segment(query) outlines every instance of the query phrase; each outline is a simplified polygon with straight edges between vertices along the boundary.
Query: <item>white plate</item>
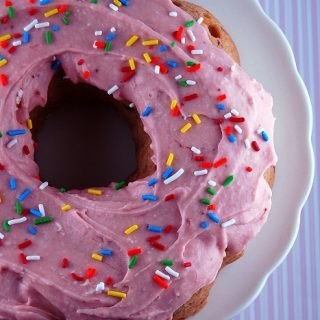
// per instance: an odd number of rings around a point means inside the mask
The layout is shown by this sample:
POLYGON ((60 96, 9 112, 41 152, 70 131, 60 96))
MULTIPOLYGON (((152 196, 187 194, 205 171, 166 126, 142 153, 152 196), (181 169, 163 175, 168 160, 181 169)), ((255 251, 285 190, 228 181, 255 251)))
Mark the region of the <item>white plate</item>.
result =
POLYGON ((261 291, 269 275, 286 257, 296 238, 299 226, 301 210, 311 189, 314 172, 314 160, 311 142, 312 117, 310 100, 304 84, 298 74, 293 54, 288 42, 280 30, 264 13, 256 0, 194 0, 193 2, 199 4, 213 13, 218 17, 234 39, 240 52, 242 66, 251 76, 259 80, 274 97, 274 113, 276 117, 275 140, 277 153, 279 158, 274 189, 272 209, 268 221, 260 233, 247 247, 244 257, 224 269, 219 275, 210 296, 208 305, 198 314, 194 318, 194 320, 217 320, 230 318, 253 301, 261 291))

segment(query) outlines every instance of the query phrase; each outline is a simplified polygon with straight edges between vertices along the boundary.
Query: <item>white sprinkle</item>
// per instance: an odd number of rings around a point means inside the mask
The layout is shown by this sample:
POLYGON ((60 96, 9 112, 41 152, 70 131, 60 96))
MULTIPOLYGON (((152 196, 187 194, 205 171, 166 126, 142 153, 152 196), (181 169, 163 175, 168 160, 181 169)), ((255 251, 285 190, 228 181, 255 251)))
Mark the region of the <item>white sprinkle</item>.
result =
POLYGON ((32 255, 34 256, 26 256, 26 260, 29 261, 38 261, 42 258, 41 257, 37 255, 32 255))
POLYGON ((35 25, 38 24, 38 20, 36 19, 33 20, 33 21, 26 26, 25 26, 23 30, 26 32, 30 31, 33 27, 34 28, 35 25))
POLYGON ((182 75, 177 75, 175 78, 175 80, 179 80, 182 79, 182 75))
POLYGON ((197 21, 198 24, 202 24, 202 23, 204 20, 203 16, 202 18, 201 16, 197 21))
POLYGON ((45 216, 45 212, 44 205, 40 203, 39 205, 38 203, 39 213, 40 211, 43 217, 45 216))
POLYGON ((105 291, 105 284, 102 282, 101 282, 97 284, 96 288, 96 292, 101 292, 105 291))
POLYGON ((215 181, 211 180, 209 180, 208 183, 210 186, 215 187, 217 184, 215 181))
POLYGON ((102 35, 102 31, 95 31, 95 36, 101 36, 102 35))
POLYGON ((115 27, 111 27, 110 32, 115 33, 116 32, 116 28, 115 27))
POLYGON ((261 134, 264 130, 264 129, 260 127, 257 131, 257 134, 261 134))
POLYGON ((160 66, 158 65, 156 65, 154 69, 154 71, 156 74, 160 74, 160 66))
POLYGON ((169 16, 172 17, 177 17, 178 15, 176 11, 171 11, 170 13, 169 11, 169 16))
POLYGON ((196 154, 201 154, 201 150, 193 146, 192 145, 191 150, 192 152, 196 154))
POLYGON ((202 55, 203 54, 203 50, 201 49, 195 49, 197 50, 193 50, 192 49, 191 54, 196 55, 202 55))
POLYGON ((155 274, 162 278, 166 280, 170 280, 171 279, 170 276, 165 274, 159 270, 157 270, 156 269, 155 274))
POLYGON ((249 139, 245 139, 245 141, 244 142, 247 149, 250 149, 251 147, 249 139))
POLYGON ((5 236, 3 236, 5 235, 0 232, 0 238, 1 240, 4 239, 5 236))
POLYGON ((118 90, 119 90, 119 87, 116 85, 115 85, 112 87, 107 91, 108 95, 112 95, 114 93, 118 90))
POLYGON ((8 221, 8 225, 13 225, 22 223, 26 221, 27 221, 27 217, 21 217, 23 218, 13 219, 8 221))
POLYGON ((41 22, 43 23, 39 23, 35 24, 35 28, 38 29, 48 27, 50 26, 50 23, 48 22, 41 22))
POLYGON ((6 146, 7 146, 7 148, 11 149, 12 147, 18 143, 18 141, 15 137, 14 139, 12 139, 8 142, 6 146))
POLYGON ((231 220, 225 222, 221 224, 222 228, 226 228, 230 226, 231 226, 236 223, 236 220, 235 219, 231 219, 231 220))
POLYGON ((187 80, 186 83, 191 86, 195 85, 198 83, 196 81, 192 80, 187 80))
POLYGON ((49 184, 47 181, 45 182, 43 182, 39 187, 40 190, 44 190, 49 184))
POLYGON ((134 108, 135 106, 135 104, 134 103, 130 103, 129 106, 130 108, 134 108))
POLYGON ((21 103, 24 92, 22 89, 19 89, 16 96, 16 105, 19 105, 21 103))
POLYGON ((109 6, 113 11, 117 12, 119 9, 117 6, 111 3, 110 2, 109 6))
POLYGON ((98 48, 96 44, 97 41, 94 41, 93 46, 94 49, 97 49, 98 48))
POLYGON ((225 120, 226 119, 228 119, 232 117, 232 114, 230 112, 224 115, 225 120))
POLYGON ((169 184, 177 179, 184 173, 184 169, 182 168, 180 169, 174 174, 168 178, 169 179, 164 180, 164 183, 165 185, 169 184))
POLYGON ((238 113, 240 112, 235 109, 232 109, 231 112, 233 115, 238 116, 239 116, 240 113, 238 113))
POLYGON ((207 175, 208 174, 208 170, 207 169, 203 169, 205 170, 194 171, 194 176, 198 176, 207 175))
POLYGON ((236 64, 233 64, 231 67, 231 71, 234 72, 236 69, 236 64))
POLYGON ((192 30, 190 28, 189 30, 188 28, 187 33, 192 42, 195 42, 196 41, 196 37, 194 35, 192 30))
POLYGON ((174 270, 168 266, 165 267, 166 272, 173 276, 177 278, 178 276, 179 278, 179 273, 174 270))
POLYGON ((181 38, 181 43, 184 44, 186 43, 186 38, 184 37, 181 38))
POLYGON ((11 44, 15 47, 20 46, 22 44, 21 40, 16 40, 18 41, 15 41, 11 44))
POLYGON ((241 133, 243 132, 240 126, 236 125, 235 124, 234 128, 239 134, 243 134, 241 133))

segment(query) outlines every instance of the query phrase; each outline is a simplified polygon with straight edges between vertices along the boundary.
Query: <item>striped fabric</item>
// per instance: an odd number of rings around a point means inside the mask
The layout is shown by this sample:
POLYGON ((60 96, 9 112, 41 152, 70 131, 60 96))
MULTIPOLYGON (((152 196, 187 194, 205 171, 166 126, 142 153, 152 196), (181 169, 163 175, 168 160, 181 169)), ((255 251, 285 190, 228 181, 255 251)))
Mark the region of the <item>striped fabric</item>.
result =
POLYGON ((320 179, 318 169, 320 169, 320 159, 318 155, 320 151, 320 61, 320 0, 259 0, 262 6, 266 12, 280 27, 286 35, 293 49, 296 58, 299 71, 307 86, 312 102, 315 122, 314 127, 313 142, 316 159, 316 173, 315 182, 308 201, 303 211, 299 234, 294 246, 287 258, 282 264, 270 277, 260 296, 245 310, 232 320, 242 320, 246 319, 255 320, 320 320, 320 236, 319 187, 320 179))

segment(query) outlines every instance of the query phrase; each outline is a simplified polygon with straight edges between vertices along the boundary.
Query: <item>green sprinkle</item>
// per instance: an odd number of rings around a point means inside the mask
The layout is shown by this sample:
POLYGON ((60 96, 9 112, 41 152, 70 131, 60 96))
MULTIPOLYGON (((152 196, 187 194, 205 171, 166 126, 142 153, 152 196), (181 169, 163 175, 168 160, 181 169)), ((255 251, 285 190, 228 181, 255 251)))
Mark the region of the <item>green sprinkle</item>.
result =
POLYGON ((71 11, 70 10, 66 10, 65 12, 65 16, 68 17, 71 15, 71 11))
POLYGON ((18 200, 15 205, 16 209, 16 213, 20 215, 22 214, 23 209, 22 205, 18 200))
POLYGON ((136 256, 135 254, 130 261, 128 267, 130 269, 131 269, 136 265, 138 258, 137 254, 136 256))
POLYGON ((3 220, 2 225, 4 231, 9 232, 10 232, 10 227, 8 223, 8 220, 3 220))
POLYGON ((178 81, 180 86, 186 88, 188 86, 187 82, 183 80, 180 80, 178 81))
POLYGON ((48 45, 52 43, 52 32, 49 30, 45 32, 45 38, 46 42, 48 45))
POLYGON ((3 136, 2 132, 0 132, 0 138, 4 137, 3 136))
POLYGON ((97 4, 98 2, 98 0, 90 0, 90 3, 97 4))
POLYGON ((196 21, 192 20, 187 22, 186 22, 184 26, 188 28, 189 27, 190 27, 194 26, 195 22, 196 21))
POLYGON ((70 23, 69 19, 67 17, 63 17, 62 20, 62 21, 65 25, 69 25, 70 23))
POLYGON ((174 41, 170 43, 171 48, 172 47, 175 47, 176 45, 176 41, 175 43, 174 41))
POLYGON ((175 263, 171 260, 164 259, 163 261, 162 259, 162 264, 166 266, 173 266, 174 264, 175 263))
POLYGON ((11 6, 8 7, 8 12, 9 18, 13 19, 15 16, 14 8, 11 6))
POLYGON ((119 183, 115 185, 115 190, 119 190, 126 186, 126 182, 124 181, 123 181, 119 182, 119 183))
POLYGON ((213 196, 216 194, 215 190, 213 188, 209 187, 207 190, 208 193, 213 196))
POLYGON ((66 192, 66 188, 62 187, 61 187, 59 191, 61 192, 59 193, 65 193, 66 192))
POLYGON ((210 205, 210 200, 206 198, 202 198, 204 199, 200 199, 200 203, 207 205, 210 205))
POLYGON ((45 217, 41 218, 38 218, 34 220, 34 224, 37 225, 48 223, 52 222, 53 220, 53 218, 51 217, 45 217))
POLYGON ((222 184, 222 186, 226 187, 229 186, 234 179, 234 177, 235 176, 231 175, 230 176, 226 178, 226 179, 222 184))
POLYGON ((106 44, 105 50, 106 52, 110 52, 111 48, 111 43, 109 40, 106 44))

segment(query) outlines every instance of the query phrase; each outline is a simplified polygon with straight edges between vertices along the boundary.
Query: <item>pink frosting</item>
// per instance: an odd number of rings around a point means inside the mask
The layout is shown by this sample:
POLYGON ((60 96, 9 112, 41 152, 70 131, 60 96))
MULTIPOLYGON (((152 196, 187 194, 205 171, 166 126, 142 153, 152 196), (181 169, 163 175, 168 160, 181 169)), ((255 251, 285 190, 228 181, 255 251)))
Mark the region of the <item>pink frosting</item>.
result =
POLYGON ((55 1, 44 6, 32 5, 24 0, 14 0, 15 17, 0 27, 0 35, 19 33, 36 17, 40 22, 50 21, 51 27, 30 30, 30 43, 19 45, 11 55, 8 50, 16 39, 10 39, 8 48, 0 50, 0 54, 9 62, 0 68, 0 74, 6 75, 9 83, 0 89, 0 129, 4 136, 0 140, 0 192, 1 196, 0 221, 21 218, 15 211, 16 198, 28 187, 33 191, 22 203, 23 208, 38 208, 38 204, 43 204, 47 215, 55 219, 50 223, 36 226, 38 233, 34 236, 27 231, 36 218, 31 214, 26 215, 27 221, 10 227, 10 233, 1 229, 0 266, 0 319, 159 319, 171 319, 174 311, 192 297, 197 290, 214 280, 221 266, 227 248, 234 253, 240 252, 265 223, 271 204, 271 191, 263 176, 264 171, 276 162, 273 140, 272 98, 259 83, 252 79, 221 50, 212 45, 204 28, 197 23, 184 30, 185 44, 177 42, 175 48, 169 45, 175 40, 173 32, 192 18, 167 0, 131 0, 130 6, 122 6, 117 13, 109 8, 109 1, 101 1, 97 4, 79 0, 55 1), (149 104, 152 108, 151 115, 142 118, 145 129, 152 139, 153 159, 158 169, 151 177, 131 183, 124 189, 117 191, 111 186, 102 189, 103 196, 89 195, 86 190, 74 190, 64 193, 50 187, 39 190, 38 169, 33 156, 34 152, 31 134, 25 125, 31 110, 38 105, 45 105, 48 85, 54 73, 51 66, 53 56, 60 60, 67 76, 74 82, 83 81, 83 72, 88 70, 90 74, 89 83, 105 91, 117 84, 120 89, 114 93, 116 99, 132 101, 141 114, 149 104), (154 271, 159 270, 167 274, 161 262, 164 259, 174 260, 172 269, 179 273, 178 278, 171 276, 166 290, 153 281, 154 271), (212 163, 227 157, 227 163, 217 168, 209 168, 207 175, 195 176, 193 171, 202 170, 190 147, 197 147, 206 161, 212 163), (148 224, 164 227, 171 225, 175 228, 171 233, 162 233, 159 242, 166 247, 163 251, 152 246, 146 239, 157 234, 147 230, 148 224), (173 162, 174 173, 183 167, 184 173, 172 183, 164 184, 162 177, 169 151, 175 154, 173 162), (174 60, 179 65, 175 68, 168 67, 168 73, 155 74, 155 63, 147 64, 142 55, 146 51, 153 57, 158 56, 161 63, 174 60), (69 26, 61 22, 64 12, 45 19, 43 13, 66 3, 72 12, 69 26), (105 286, 105 290, 124 291, 128 296, 123 299, 109 296, 104 292, 96 292, 96 285, 111 276, 114 283, 105 286), (130 57, 136 60, 136 74, 130 81, 123 83, 120 68, 127 65, 130 57), (110 52, 92 46, 95 40, 104 41, 112 26, 116 29, 110 52), (199 202, 206 197, 216 206, 214 213, 221 220, 218 224, 208 218, 208 206, 199 202), (135 266, 130 270, 127 251, 139 247, 143 250, 135 266), (159 45, 151 48, 142 45, 141 40, 158 39, 161 45, 168 45, 168 51, 159 52, 159 45), (91 254, 102 249, 113 250, 112 256, 105 256, 102 263, 92 259, 91 254), (71 272, 84 277, 88 268, 96 268, 96 274, 85 282, 72 279, 71 272), (57 23, 61 29, 53 34, 52 44, 45 44, 45 32, 57 23), (185 62, 190 60, 200 63, 201 69, 193 73, 187 72, 185 62), (235 123, 223 117, 233 109, 237 111, 233 117, 245 117, 245 122, 235 123), (173 117, 170 108, 172 99, 178 99, 181 116, 173 117), (194 80, 197 84, 182 88, 174 78, 180 74, 184 80, 194 80), (41 260, 22 263, 18 255, 23 252, 24 256, 39 255, 41 260), (27 133, 14 137, 8 136, 6 131, 25 128, 27 133), (245 146, 245 139, 258 142, 260 152, 245 146), (203 51, 203 55, 193 55, 186 47, 191 44, 203 51), (217 109, 218 97, 226 94, 224 111, 217 109), (135 33, 140 39, 130 48, 124 44, 135 33), (209 180, 217 182, 214 196, 208 194, 209 180), (128 236, 124 230, 136 223, 140 228, 128 236), (32 245, 20 250, 17 246, 26 239, 32 240, 32 245), (144 193, 157 196, 157 201, 142 201, 144 193), (193 127, 184 134, 179 131, 189 121, 193 127), (231 174, 235 178, 228 187, 221 186, 231 174), (184 101, 184 97, 196 93, 200 96, 192 101, 184 101), (9 188, 10 178, 16 178, 16 191, 9 188), (61 268, 62 258, 66 258, 71 262, 67 268, 61 268), (197 125, 191 116, 198 113, 202 123, 197 125), (196 39, 193 43, 185 30, 191 29, 196 39), (146 184, 153 177, 160 181, 151 187, 146 184), (235 219, 234 225, 223 228, 222 223, 235 219), (175 199, 166 202, 164 197, 174 193, 175 199), (7 144, 14 138, 18 141, 11 149, 7 144), (30 155, 21 152, 24 145, 29 147, 30 155), (260 130, 269 135, 269 141, 264 141, 260 130), (33 17, 28 14, 29 9, 39 9, 33 17), (60 209, 70 203, 71 209, 67 212, 60 209), (170 11, 177 11, 178 17, 168 16, 170 11), (243 130, 241 134, 233 128, 236 124, 243 130), (225 132, 231 129, 234 135, 229 138, 225 132), (97 30, 103 31, 103 36, 94 36, 97 30), (191 267, 185 268, 183 262, 192 262, 191 267), (84 58, 84 65, 78 66, 78 60, 84 58), (209 225, 205 229, 200 226, 204 221, 209 225), (225 119, 219 124, 215 123, 216 118, 225 119), (236 143, 230 142, 233 136, 236 143))

